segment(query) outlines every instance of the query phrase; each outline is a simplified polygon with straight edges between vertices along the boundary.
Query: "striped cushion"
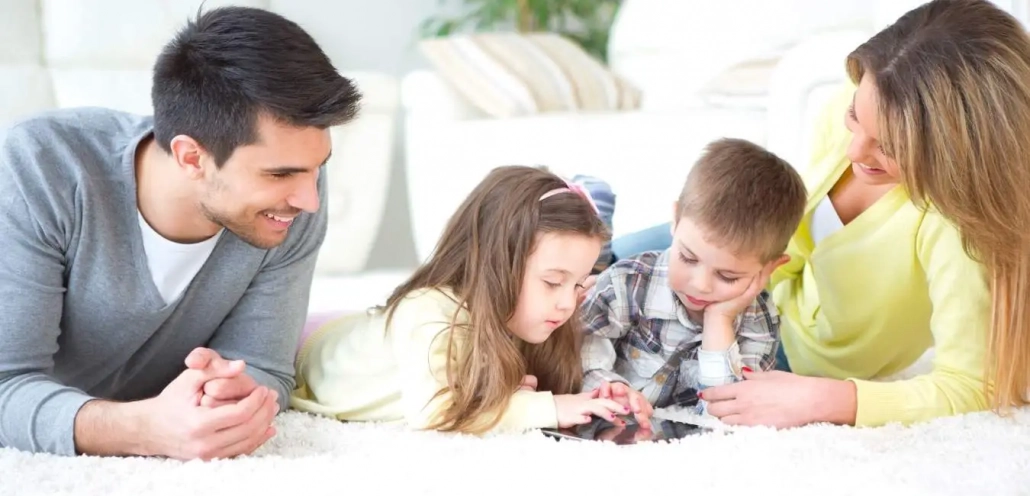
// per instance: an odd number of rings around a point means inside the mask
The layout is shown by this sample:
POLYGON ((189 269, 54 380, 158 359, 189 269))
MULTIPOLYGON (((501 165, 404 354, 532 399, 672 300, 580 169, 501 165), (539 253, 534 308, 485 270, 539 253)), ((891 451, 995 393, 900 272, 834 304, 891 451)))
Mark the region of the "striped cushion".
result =
POLYGON ((639 107, 641 92, 615 74, 573 42, 555 33, 481 33, 427 39, 420 42, 421 50, 439 74, 462 95, 487 115, 499 118, 530 115, 550 112, 631 110, 639 107))

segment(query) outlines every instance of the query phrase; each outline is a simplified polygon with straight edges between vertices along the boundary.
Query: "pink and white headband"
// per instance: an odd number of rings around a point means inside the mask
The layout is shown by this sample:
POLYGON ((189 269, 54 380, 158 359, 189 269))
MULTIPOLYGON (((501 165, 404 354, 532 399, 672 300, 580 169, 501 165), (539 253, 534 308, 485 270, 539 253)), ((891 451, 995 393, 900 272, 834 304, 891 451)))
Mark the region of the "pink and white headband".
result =
POLYGON ((562 193, 569 192, 577 194, 586 199, 595 212, 600 213, 599 209, 585 188, 578 184, 569 182, 570 181, 565 180, 565 185, 567 186, 553 189, 547 192, 540 197, 539 201, 542 201, 552 196, 562 193))

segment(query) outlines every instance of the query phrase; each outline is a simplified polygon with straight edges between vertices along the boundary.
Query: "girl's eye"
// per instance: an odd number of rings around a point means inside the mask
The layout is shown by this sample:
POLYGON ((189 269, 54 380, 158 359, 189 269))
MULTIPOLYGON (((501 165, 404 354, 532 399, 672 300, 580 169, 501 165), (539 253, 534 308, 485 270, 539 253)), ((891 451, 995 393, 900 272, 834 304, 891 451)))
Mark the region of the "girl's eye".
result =
POLYGON ((548 281, 544 281, 549 287, 553 288, 557 288, 561 286, 561 284, 559 283, 555 283, 548 281))
POLYGON ((850 104, 848 108, 848 114, 851 119, 855 121, 857 121, 857 116, 855 111, 854 104, 850 104))

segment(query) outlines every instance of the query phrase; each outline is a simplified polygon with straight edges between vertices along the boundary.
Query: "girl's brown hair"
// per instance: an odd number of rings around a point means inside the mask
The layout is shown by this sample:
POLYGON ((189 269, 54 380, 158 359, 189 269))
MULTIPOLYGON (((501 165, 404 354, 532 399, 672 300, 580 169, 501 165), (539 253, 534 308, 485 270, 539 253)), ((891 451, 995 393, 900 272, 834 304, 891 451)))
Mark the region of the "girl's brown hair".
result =
POLYGON ((582 373, 580 353, 581 327, 578 310, 543 343, 535 345, 523 342, 509 332, 507 323, 514 315, 528 259, 534 249, 537 236, 546 233, 572 233, 607 241, 611 234, 586 198, 574 192, 556 194, 540 200, 549 191, 567 186, 563 179, 543 169, 525 166, 504 166, 492 170, 468 196, 449 220, 432 255, 407 281, 395 290, 386 303, 388 320, 402 299, 411 292, 425 288, 447 288, 456 296, 459 309, 451 318, 448 342, 447 388, 437 394, 451 393, 451 400, 429 429, 481 433, 493 428, 499 421, 525 374, 537 376, 539 390, 562 394, 577 393, 581 387, 582 373), (467 325, 458 322, 463 309, 468 311, 467 325))
POLYGON ((967 254, 984 264, 992 290, 992 315, 989 337, 988 375, 984 384, 995 410, 1026 404, 1030 376, 1030 319, 1027 315, 1030 292, 1030 118, 1030 39, 1018 21, 986 0, 934 0, 915 9, 856 49, 849 57, 847 66, 851 79, 857 84, 867 72, 875 81, 879 111, 880 142, 885 154, 895 159, 902 174, 902 182, 916 203, 932 206, 958 227, 967 254))

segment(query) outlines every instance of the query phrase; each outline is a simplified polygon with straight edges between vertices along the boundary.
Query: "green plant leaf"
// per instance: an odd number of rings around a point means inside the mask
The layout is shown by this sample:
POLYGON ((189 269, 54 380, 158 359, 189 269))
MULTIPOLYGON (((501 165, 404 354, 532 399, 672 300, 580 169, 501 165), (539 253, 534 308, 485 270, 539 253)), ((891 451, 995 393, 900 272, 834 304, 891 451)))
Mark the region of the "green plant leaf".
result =
MULTIPOLYGON (((548 31, 560 34, 579 44, 587 52, 603 61, 607 62, 607 47, 610 28, 622 0, 462 0, 462 14, 451 17, 434 17, 421 22, 419 30, 422 36, 448 36, 467 28, 477 31, 519 30, 524 31, 548 31)), ((438 0, 437 5, 444 5, 448 0, 438 0)))

